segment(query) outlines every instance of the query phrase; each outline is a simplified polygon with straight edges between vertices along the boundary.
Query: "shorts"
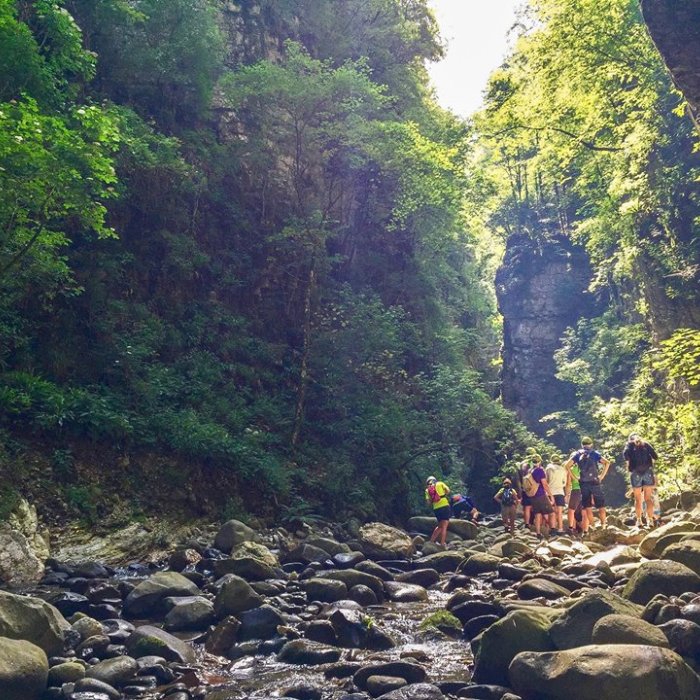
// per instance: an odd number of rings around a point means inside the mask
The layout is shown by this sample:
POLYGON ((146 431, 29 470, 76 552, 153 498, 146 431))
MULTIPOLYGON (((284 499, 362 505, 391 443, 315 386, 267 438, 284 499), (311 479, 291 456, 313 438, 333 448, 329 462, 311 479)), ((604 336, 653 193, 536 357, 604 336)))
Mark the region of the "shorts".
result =
POLYGON ((655 478, 652 468, 642 472, 631 471, 630 478, 632 488, 640 488, 645 486, 649 487, 655 485, 655 478))
POLYGON ((516 516, 516 512, 517 506, 515 505, 506 505, 501 507, 501 516, 503 520, 507 521, 514 520, 516 516))
POLYGON ((521 502, 522 506, 530 506, 532 503, 532 497, 529 496, 523 491, 521 495, 521 502))
POLYGON ((451 513, 451 509, 449 505, 447 505, 434 510, 434 514, 438 522, 446 521, 450 520, 451 513))
POLYGON ((553 512, 553 508, 547 496, 543 495, 544 496, 538 496, 532 497, 532 512, 535 514, 549 514, 553 512))
POLYGON ((555 504, 558 507, 564 507, 565 505, 565 498, 564 494, 554 494, 554 498, 555 504))
POLYGON ((570 494, 568 506, 568 510, 576 511, 581 503, 581 493, 580 488, 576 490, 572 490, 570 494))
POLYGON ((581 483, 581 495, 583 508, 591 508, 594 503, 596 508, 601 508, 605 506, 605 498, 600 484, 585 483, 581 483))

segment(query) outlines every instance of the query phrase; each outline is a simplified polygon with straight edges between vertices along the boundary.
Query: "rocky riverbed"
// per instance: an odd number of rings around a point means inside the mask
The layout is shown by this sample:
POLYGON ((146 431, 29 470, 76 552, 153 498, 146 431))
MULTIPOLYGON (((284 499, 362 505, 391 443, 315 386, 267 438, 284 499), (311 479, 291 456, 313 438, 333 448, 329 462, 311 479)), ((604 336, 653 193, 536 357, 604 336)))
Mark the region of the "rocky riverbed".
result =
POLYGON ((111 568, 100 562, 48 560, 44 578, 29 590, 0 591, 0 699, 5 700, 230 700, 283 697, 305 700, 440 700, 444 697, 503 700, 550 698, 616 700, 623 694, 653 700, 697 700, 700 688, 700 506, 666 513, 664 526, 648 531, 627 526, 624 512, 611 513, 609 528, 595 530, 586 542, 561 536, 539 542, 524 528, 511 538, 496 519, 479 525, 452 520, 447 550, 426 542, 433 518, 411 518, 405 532, 376 522, 346 532, 341 526, 257 531, 238 521, 228 521, 213 536, 186 540, 162 562, 111 568))

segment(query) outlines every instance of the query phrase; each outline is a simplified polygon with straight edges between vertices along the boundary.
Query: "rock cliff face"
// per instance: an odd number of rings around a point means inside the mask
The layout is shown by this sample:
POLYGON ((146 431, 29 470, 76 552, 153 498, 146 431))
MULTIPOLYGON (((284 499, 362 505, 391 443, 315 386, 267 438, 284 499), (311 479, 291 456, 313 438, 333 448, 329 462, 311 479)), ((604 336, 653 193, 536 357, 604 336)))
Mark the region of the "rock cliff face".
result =
POLYGON ((684 94, 689 103, 696 126, 700 129, 700 2, 696 0, 640 0, 645 21, 652 37, 670 71, 677 86, 684 94))
POLYGON ((522 421, 535 432, 542 433, 544 427, 538 422, 542 416, 567 407, 574 400, 573 387, 556 379, 553 354, 560 344, 560 339, 566 328, 573 325, 591 310, 592 299, 586 292, 591 276, 591 271, 585 251, 574 246, 565 237, 557 237, 544 242, 536 241, 526 236, 518 235, 509 239, 504 259, 496 278, 499 309, 504 319, 502 390, 504 404, 516 412, 522 421))

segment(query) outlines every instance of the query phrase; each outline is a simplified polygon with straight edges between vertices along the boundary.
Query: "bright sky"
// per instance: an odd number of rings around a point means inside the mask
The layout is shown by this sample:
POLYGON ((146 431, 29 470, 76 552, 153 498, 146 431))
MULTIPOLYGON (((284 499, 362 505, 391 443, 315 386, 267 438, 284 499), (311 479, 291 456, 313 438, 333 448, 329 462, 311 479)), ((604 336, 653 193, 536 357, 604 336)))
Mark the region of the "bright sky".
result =
POLYGON ((523 4, 523 0, 428 0, 438 20, 442 37, 447 43, 447 51, 444 61, 427 66, 440 103, 462 117, 467 117, 480 108, 482 101, 482 93, 490 73, 502 63, 508 48, 508 32, 516 20, 516 9, 523 4))

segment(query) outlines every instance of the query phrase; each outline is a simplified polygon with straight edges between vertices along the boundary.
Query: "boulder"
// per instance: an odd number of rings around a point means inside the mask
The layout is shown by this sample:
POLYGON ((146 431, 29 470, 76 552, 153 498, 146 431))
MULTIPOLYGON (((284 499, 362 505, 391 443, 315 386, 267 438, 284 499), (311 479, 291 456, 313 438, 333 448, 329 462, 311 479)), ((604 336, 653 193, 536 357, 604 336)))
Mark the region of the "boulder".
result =
POLYGON ((417 664, 406 661, 394 661, 383 663, 375 663, 364 666, 355 673, 353 677, 353 681, 356 686, 361 689, 366 689, 368 679, 372 676, 389 676, 401 678, 408 684, 422 683, 426 678, 426 672, 423 667, 417 664))
POLYGON ((339 649, 324 645, 320 643, 304 639, 288 641, 281 649, 278 655, 278 660, 285 663, 300 665, 316 665, 336 662, 340 657, 341 651, 339 649))
POLYGON ((509 667, 510 686, 523 697, 541 697, 542 689, 546 687, 546 698, 553 700, 569 700, 574 697, 578 700, 618 700, 622 697, 638 697, 647 700, 675 700, 700 697, 700 679, 690 667, 673 651, 655 646, 635 645, 591 645, 569 650, 553 652, 524 652, 515 657, 509 667))
POLYGON ((313 563, 324 562, 331 558, 329 553, 318 547, 303 543, 286 554, 282 559, 283 564, 298 563, 306 565, 313 563))
POLYGON ((267 546, 251 541, 245 541, 235 547, 231 554, 231 558, 236 559, 249 557, 257 560, 273 568, 279 567, 280 563, 278 558, 267 546))
POLYGON ((563 613, 559 619, 553 623, 549 631, 556 648, 561 649, 568 649, 591 644, 593 628, 600 618, 612 614, 626 615, 641 618, 643 608, 620 597, 606 590, 596 590, 585 594, 563 613))
POLYGON ((497 571, 501 560, 497 557, 484 553, 473 553, 459 566, 458 571, 466 575, 476 575, 490 572, 497 571))
POLYGON ((212 654, 223 656, 229 650, 236 640, 238 630, 241 624, 239 620, 233 616, 228 616, 219 622, 210 632, 207 637, 205 644, 206 651, 212 654))
POLYGON ((10 586, 16 587, 24 585, 37 583, 43 576, 45 571, 43 562, 38 558, 29 541, 25 535, 13 529, 8 524, 2 524, 0 528, 0 583, 10 586))
POLYGON ((236 615, 244 611, 260 606, 263 602, 263 598, 255 592, 245 580, 232 574, 229 574, 222 578, 223 583, 220 587, 215 599, 214 606, 215 616, 220 619, 229 615, 236 615))
POLYGON ((454 572, 464 560, 465 556, 463 552, 453 551, 440 551, 420 558, 415 561, 415 565, 421 568, 430 568, 434 569, 440 573, 454 572))
POLYGON ((508 669, 510 662, 522 651, 549 651, 555 648, 549 633, 552 622, 552 612, 546 609, 534 609, 513 611, 497 622, 491 625, 471 642, 477 647, 473 679, 476 683, 492 683, 508 685, 508 669))
POLYGON ((454 533, 464 540, 473 540, 477 538, 479 526, 473 522, 456 518, 450 520, 448 527, 448 532, 452 532, 454 533))
POLYGON ((695 531, 697 528, 695 524, 689 521, 682 521, 668 523, 653 530, 646 535, 639 545, 639 551, 641 555, 647 558, 658 558, 661 554, 660 542, 666 535, 674 533, 681 532, 687 533, 695 531))
POLYGON ((87 677, 99 680, 115 687, 119 687, 128 683, 137 673, 139 669, 137 661, 133 658, 129 656, 119 656, 114 658, 104 660, 92 666, 88 667, 86 674, 87 677))
POLYGON ((363 553, 369 557, 376 559, 404 559, 414 554, 414 547, 412 539, 403 531, 382 523, 374 522, 362 526, 359 531, 358 537, 363 553))
POLYGON ((227 554, 231 553, 235 547, 245 542, 255 540, 256 535, 254 530, 238 520, 232 519, 223 524, 216 536, 214 542, 214 547, 227 554))
POLYGON ((517 588, 517 594, 519 598, 526 600, 530 600, 538 598, 543 598, 549 600, 553 600, 568 596, 570 592, 568 589, 553 582, 542 578, 534 578, 521 582, 517 588))
POLYGON ((610 644, 630 644, 656 646, 667 648, 670 646, 667 637, 660 628, 639 618, 627 615, 610 614, 602 618, 595 624, 592 634, 592 643, 601 645, 610 644))
POLYGON ((381 579, 376 576, 355 570, 333 570, 320 572, 317 576, 318 578, 335 580, 344 582, 348 588, 358 585, 364 585, 370 588, 375 594, 379 600, 383 599, 384 583, 381 579))
POLYGON ((46 689, 49 670, 47 655, 43 650, 31 642, 0 637, 0 697, 4 700, 39 700, 46 689))
POLYGON ((285 619, 278 610, 270 605, 265 604, 259 607, 240 613, 238 617, 241 623, 237 636, 238 641, 246 641, 256 639, 266 640, 274 637, 277 633, 277 628, 285 623, 285 619))
POLYGON ((321 537, 309 537, 305 540, 307 544, 317 547, 329 553, 333 557, 339 554, 347 554, 351 552, 350 548, 347 544, 338 542, 332 539, 321 537))
POLYGON ((374 698, 407 685, 405 680, 401 678, 393 676, 377 675, 368 677, 366 685, 368 693, 374 698))
POLYGON ((213 623, 215 618, 213 603, 209 600, 200 596, 195 596, 182 599, 177 599, 165 618, 164 623, 164 629, 171 631, 203 630, 213 623))
POLYGON ((11 639, 28 641, 40 647, 49 656, 59 655, 63 652, 64 644, 64 634, 70 629, 70 625, 63 617, 56 608, 42 600, 0 591, 0 637, 6 637, 11 639))
POLYGON ((428 588, 439 581, 439 574, 436 569, 428 568, 423 568, 399 574, 395 577, 396 581, 415 584, 428 588))
POLYGON ((700 541, 692 539, 681 541, 666 548, 663 552, 663 558, 683 564, 695 573, 700 576, 700 541))
POLYGON ((394 582, 388 581, 383 584, 389 600, 396 602, 428 602, 428 595, 426 589, 420 585, 401 582, 394 582))
POLYGON ((186 643, 161 629, 150 625, 146 625, 137 628, 126 641, 126 647, 130 654, 136 658, 144 656, 159 656, 169 661, 174 661, 187 664, 194 662, 196 658, 194 650, 186 643))
POLYGON ((142 617, 152 613, 158 609, 165 598, 176 596, 194 596, 200 593, 198 586, 180 573, 172 571, 159 572, 138 584, 129 594, 124 603, 124 615, 131 618, 142 617))
POLYGON ((685 592, 695 592, 700 591, 700 576, 684 565, 674 561, 666 560, 661 560, 642 563, 629 580, 624 589, 622 595, 633 602, 645 605, 657 594, 662 593, 669 596, 674 595, 680 595, 685 592))
POLYGON ((254 557, 248 556, 239 556, 236 558, 231 558, 219 560, 214 562, 214 572, 217 577, 221 577, 228 574, 233 574, 242 578, 248 581, 262 581, 275 578, 275 569, 267 563, 254 557))
POLYGON ((54 666, 49 669, 48 682, 48 686, 60 687, 65 683, 74 682, 86 676, 86 667, 84 663, 80 663, 76 661, 68 661, 54 666))
POLYGON ((180 548, 171 554, 168 560, 168 565, 170 569, 177 572, 181 572, 187 568, 196 565, 202 558, 202 557, 197 550, 189 548, 180 548))
POLYGON ((331 602, 335 602, 347 598, 348 588, 344 582, 336 580, 316 578, 312 578, 304 581, 302 586, 306 593, 308 601, 331 602))
POLYGON ((379 700, 444 700, 445 696, 438 686, 428 683, 417 683, 415 684, 410 684, 384 694, 379 697, 379 700))
POLYGON ((690 658, 699 663, 700 659, 700 625, 689 620, 681 619, 675 619, 660 625, 658 629, 662 631, 674 651, 682 656, 690 658))

